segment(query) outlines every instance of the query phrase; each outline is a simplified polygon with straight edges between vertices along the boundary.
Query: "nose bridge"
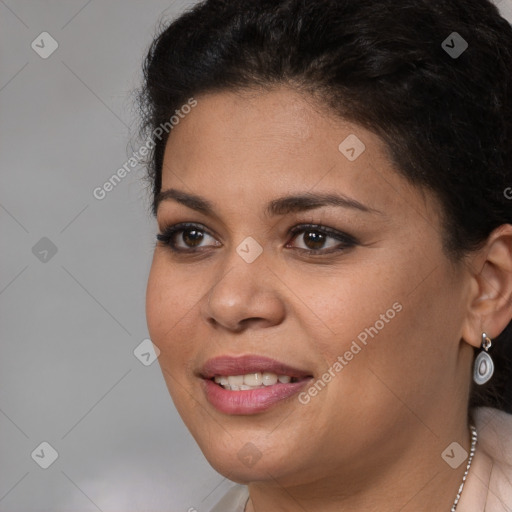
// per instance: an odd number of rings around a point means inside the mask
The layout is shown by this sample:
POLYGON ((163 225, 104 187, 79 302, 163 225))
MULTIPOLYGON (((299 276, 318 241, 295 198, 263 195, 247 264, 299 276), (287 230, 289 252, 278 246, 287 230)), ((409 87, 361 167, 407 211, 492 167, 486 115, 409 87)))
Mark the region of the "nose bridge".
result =
POLYGON ((226 256, 221 275, 213 282, 207 294, 208 298, 205 312, 205 316, 215 320, 216 322, 232 329, 237 329, 242 321, 248 319, 262 319, 271 324, 278 322, 282 316, 284 309, 279 293, 272 288, 275 280, 270 278, 266 273, 270 273, 262 245, 254 238, 249 236, 230 248, 229 255, 226 256))
POLYGON ((225 268, 237 267, 239 272, 249 275, 253 272, 264 273, 265 266, 270 263, 267 258, 268 246, 266 238, 269 232, 265 224, 265 220, 255 213, 256 207, 252 209, 250 203, 251 197, 245 197, 243 202, 244 206, 242 210, 237 212, 233 211, 232 214, 235 218, 230 229, 229 243, 224 248, 225 268), (267 250, 264 251, 265 246, 267 250))
POLYGON ((263 247, 256 239, 250 236, 246 236, 237 245, 233 244, 229 249, 229 254, 226 254, 224 265, 222 265, 222 275, 213 283, 209 294, 212 295, 221 288, 227 288, 227 292, 251 296, 257 293, 257 288, 263 284, 262 278, 267 268, 268 262, 265 257, 263 247))
POLYGON ((261 267, 261 260, 265 259, 261 257, 264 251, 262 243, 258 242, 255 238, 249 235, 247 236, 236 246, 235 251, 238 256, 248 265, 253 265, 259 258, 260 262, 261 267))

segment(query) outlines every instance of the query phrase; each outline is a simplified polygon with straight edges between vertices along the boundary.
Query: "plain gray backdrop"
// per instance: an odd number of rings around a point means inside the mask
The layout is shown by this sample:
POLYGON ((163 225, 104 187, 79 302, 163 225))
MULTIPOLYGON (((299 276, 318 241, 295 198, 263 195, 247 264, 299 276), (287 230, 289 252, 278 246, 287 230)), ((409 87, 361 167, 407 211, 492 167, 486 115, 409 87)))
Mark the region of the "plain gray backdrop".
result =
POLYGON ((184 1, 60 0, 6 0, 0 2, 0 219, 2 247, 0 283, 1 333, 0 386, 0 508, 1 512, 64 511, 186 511, 192 507, 203 512, 224 493, 228 482, 210 468, 176 412, 167 391, 157 360, 148 367, 133 355, 136 348, 148 336, 145 315, 145 290, 157 225, 150 215, 143 167, 136 168, 100 201, 92 193, 125 163, 132 153, 137 121, 132 92, 139 84, 142 60, 162 16, 170 20, 189 5, 184 1), (59 456, 46 470, 38 464, 52 459, 52 451, 40 443, 47 441, 59 456), (59 46, 47 57, 54 44, 43 32, 47 32, 59 46))
MULTIPOLYGON (((195 2, 164 0, 0 0, 0 220, 2 247, 0 282, 1 332, 0 385, 0 512, 85 511, 206 512, 232 484, 209 466, 173 407, 157 362, 150 364, 144 342, 148 336, 145 315, 145 290, 157 225, 149 214, 149 198, 142 165, 134 169, 100 201, 92 194, 131 157, 137 125, 132 93, 139 84, 142 60, 161 19, 171 19, 195 2)), ((512 0, 498 1, 502 14, 512 22, 512 0)))

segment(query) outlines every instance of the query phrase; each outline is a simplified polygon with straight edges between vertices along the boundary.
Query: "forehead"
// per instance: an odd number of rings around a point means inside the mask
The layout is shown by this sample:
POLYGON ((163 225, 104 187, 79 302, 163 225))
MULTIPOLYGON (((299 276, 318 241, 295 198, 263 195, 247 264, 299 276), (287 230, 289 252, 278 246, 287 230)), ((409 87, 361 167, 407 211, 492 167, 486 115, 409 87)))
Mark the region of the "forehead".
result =
POLYGON ((173 129, 167 142, 162 173, 162 191, 170 187, 199 192, 204 196, 229 198, 233 205, 254 206, 261 197, 280 196, 284 193, 323 192, 340 192, 379 210, 392 204, 398 208, 423 201, 423 194, 398 174, 389 160, 384 143, 377 135, 356 124, 341 119, 310 99, 287 87, 281 87, 268 91, 230 91, 207 94, 196 98, 198 104, 173 129))

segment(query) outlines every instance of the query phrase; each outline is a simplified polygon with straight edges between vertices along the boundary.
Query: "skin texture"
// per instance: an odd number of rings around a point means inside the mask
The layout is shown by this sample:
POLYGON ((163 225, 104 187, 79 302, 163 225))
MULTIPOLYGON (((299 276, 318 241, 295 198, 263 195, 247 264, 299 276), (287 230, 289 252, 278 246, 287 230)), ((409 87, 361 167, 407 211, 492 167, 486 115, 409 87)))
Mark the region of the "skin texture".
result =
MULTIPOLYGON (((417 511, 450 510, 466 467, 451 469, 440 456, 444 449, 455 440, 469 452, 467 405, 474 347, 479 345, 483 329, 494 339, 511 320, 512 225, 495 230, 484 247, 456 264, 442 250, 440 205, 432 194, 412 186, 394 170, 382 142, 375 134, 327 113, 310 99, 284 86, 267 91, 220 92, 196 97, 198 104, 172 131, 165 152, 162 190, 173 188, 199 195, 215 204, 215 216, 208 216, 171 200, 161 202, 157 215, 158 229, 180 222, 193 222, 205 227, 198 254, 175 254, 161 242, 156 245, 147 288, 147 320, 151 339, 161 351, 159 361, 169 391, 178 411, 212 467, 230 479, 249 485, 251 498, 246 511, 417 511), (377 322, 397 302, 403 307, 308 404, 300 404, 296 395, 256 415, 230 415, 219 412, 206 401, 198 371, 208 359, 222 355, 263 355, 309 371, 317 380, 344 354, 360 333, 377 322), (266 204, 277 197, 306 192, 341 193, 380 213, 331 206, 273 217, 263 215, 266 204), (326 252, 341 245, 336 239, 326 238, 324 245, 312 245, 307 230, 289 236, 291 227, 311 222, 350 234, 359 243, 330 254, 310 255, 300 249, 318 248, 326 252), (349 161, 337 148, 349 134, 356 134, 367 148, 355 161, 349 161), (235 249, 250 235, 264 250, 252 264, 243 260, 235 249), (237 455, 248 442, 259 459, 249 468, 237 455)), ((188 248, 183 233, 174 237, 179 247, 188 248)))

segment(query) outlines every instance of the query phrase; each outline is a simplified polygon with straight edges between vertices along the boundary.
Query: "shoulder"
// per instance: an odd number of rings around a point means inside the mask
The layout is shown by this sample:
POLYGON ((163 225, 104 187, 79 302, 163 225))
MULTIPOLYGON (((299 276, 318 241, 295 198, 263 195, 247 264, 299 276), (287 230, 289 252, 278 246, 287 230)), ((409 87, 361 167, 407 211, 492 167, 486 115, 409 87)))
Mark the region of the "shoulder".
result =
POLYGON ((244 512, 245 506, 249 496, 249 492, 247 486, 237 484, 229 490, 222 498, 209 512, 244 512))
POLYGON ((499 512, 511 510, 512 506, 512 415, 498 409, 487 407, 478 407, 472 411, 478 438, 476 453, 480 452, 481 456, 487 460, 488 476, 485 480, 486 493, 485 510, 499 512))

